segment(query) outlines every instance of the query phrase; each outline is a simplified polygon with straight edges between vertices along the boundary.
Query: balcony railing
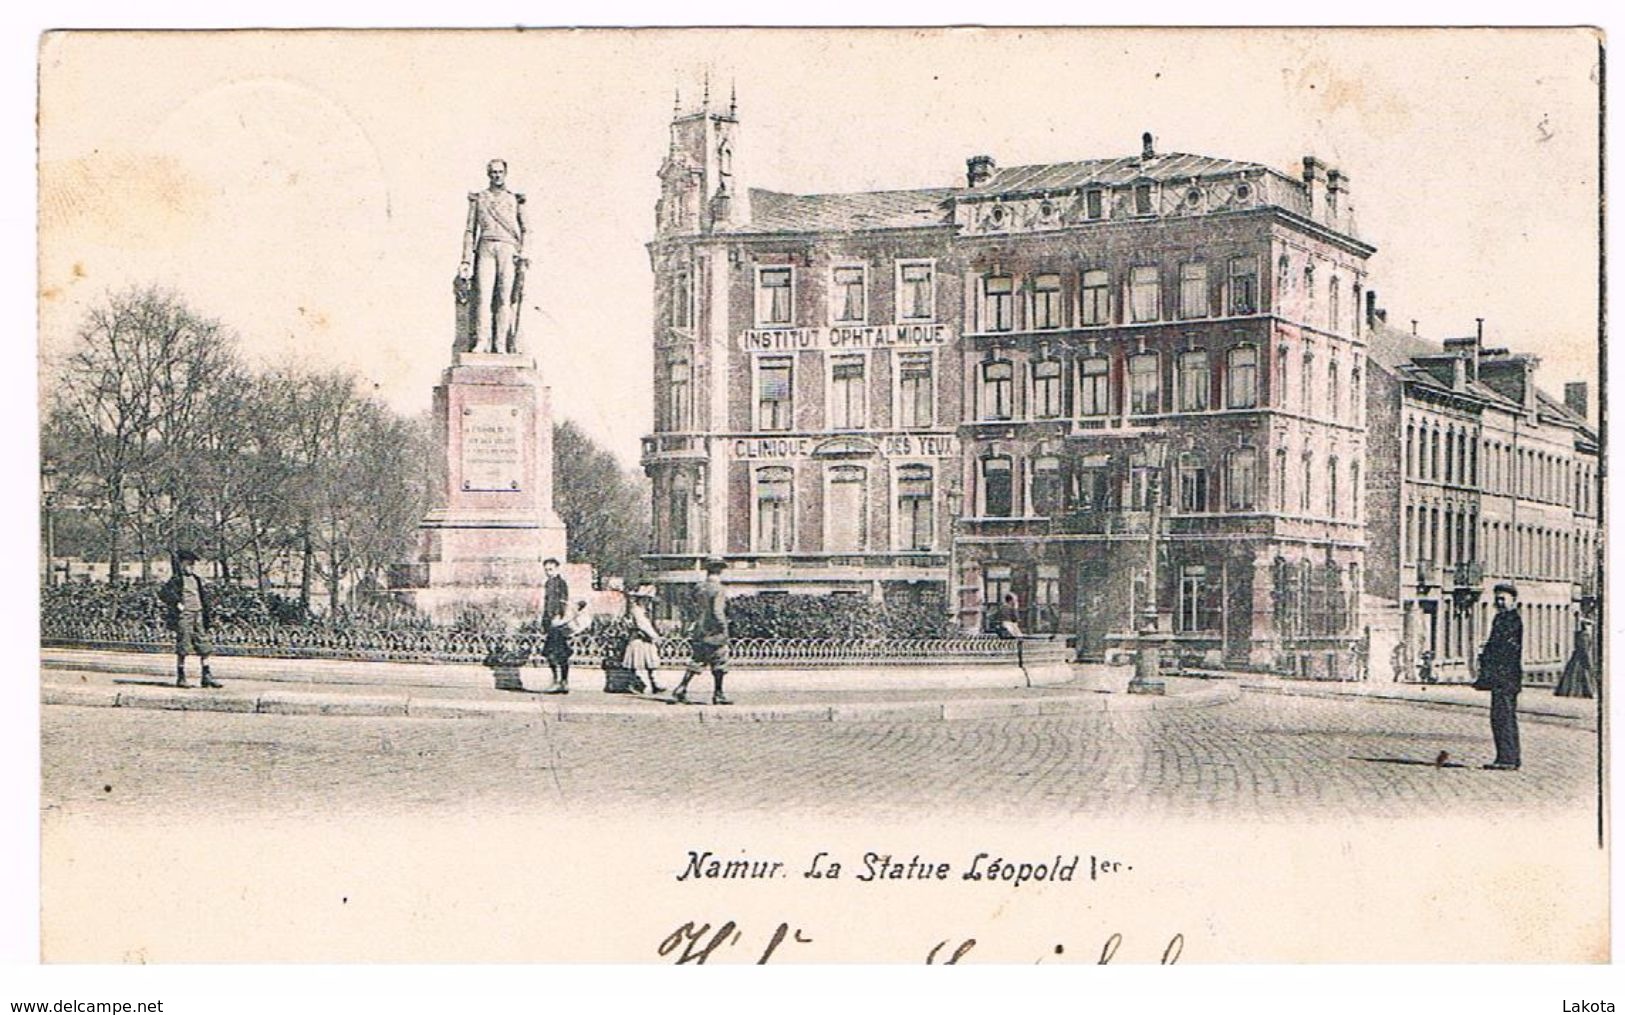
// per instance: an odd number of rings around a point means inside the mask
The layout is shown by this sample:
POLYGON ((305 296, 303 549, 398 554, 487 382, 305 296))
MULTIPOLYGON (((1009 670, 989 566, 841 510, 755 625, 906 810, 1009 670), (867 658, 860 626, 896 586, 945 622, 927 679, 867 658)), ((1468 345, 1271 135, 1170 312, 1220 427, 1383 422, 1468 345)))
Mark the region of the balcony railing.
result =
POLYGON ((1461 589, 1477 589, 1483 584, 1484 576, 1482 563, 1475 561, 1457 562, 1453 570, 1452 581, 1453 587, 1461 589))

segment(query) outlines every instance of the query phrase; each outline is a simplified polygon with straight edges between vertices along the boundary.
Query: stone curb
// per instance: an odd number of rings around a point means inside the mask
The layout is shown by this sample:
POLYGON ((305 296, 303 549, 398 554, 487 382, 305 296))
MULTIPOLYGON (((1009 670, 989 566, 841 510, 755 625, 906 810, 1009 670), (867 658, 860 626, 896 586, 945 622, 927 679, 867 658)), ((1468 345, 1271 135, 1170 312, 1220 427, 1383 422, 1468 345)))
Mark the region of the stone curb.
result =
POLYGON ((1238 700, 1241 689, 1230 684, 1167 697, 1144 697, 1088 692, 1063 698, 1001 700, 985 699, 945 702, 883 702, 825 705, 813 703, 764 706, 669 706, 652 700, 647 708, 619 703, 570 708, 554 701, 508 700, 467 700, 427 697, 347 695, 272 691, 255 696, 164 688, 140 689, 44 685, 41 704, 306 716, 472 718, 488 715, 534 715, 563 722, 698 722, 704 724, 802 722, 901 722, 1051 716, 1087 712, 1124 712, 1212 706, 1238 700))
MULTIPOLYGON (((1260 684, 1238 681, 1240 690, 1257 693, 1325 699, 1360 700, 1451 710, 1470 710, 1488 714, 1489 704, 1487 700, 1481 703, 1437 698, 1430 699, 1407 695, 1365 691, 1355 692, 1342 692, 1326 688, 1285 686, 1274 684, 1260 684)), ((1597 727, 1595 716, 1575 716, 1519 706, 1518 717, 1522 720, 1596 731, 1597 727)))

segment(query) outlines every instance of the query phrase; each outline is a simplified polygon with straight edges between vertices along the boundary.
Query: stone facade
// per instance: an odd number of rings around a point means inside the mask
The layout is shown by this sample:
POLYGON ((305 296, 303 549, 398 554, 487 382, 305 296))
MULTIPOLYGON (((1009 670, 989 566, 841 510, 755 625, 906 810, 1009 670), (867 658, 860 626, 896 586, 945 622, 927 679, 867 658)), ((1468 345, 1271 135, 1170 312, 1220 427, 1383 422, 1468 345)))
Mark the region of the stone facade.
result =
POLYGON ((1598 510, 1600 481, 1597 434, 1586 420, 1585 385, 1568 385, 1566 404, 1541 393, 1532 381, 1537 357, 1484 347, 1481 333, 1436 344, 1388 327, 1373 306, 1367 310, 1371 321, 1373 382, 1367 394, 1373 419, 1380 415, 1392 427, 1385 454, 1373 457, 1372 484, 1385 492, 1374 497, 1370 528, 1371 590, 1396 617, 1400 637, 1382 674, 1395 679, 1469 681, 1493 615, 1489 593, 1499 581, 1517 585, 1525 629, 1525 669, 1529 680, 1554 681, 1573 648, 1575 628, 1587 600, 1596 595, 1601 546, 1598 510))
MULTIPOLYGON (((1347 176, 1310 157, 1292 176, 1261 165, 1156 151, 1148 135, 1138 156, 1000 169, 985 155, 970 159, 962 187, 812 196, 741 190, 733 172, 740 123, 732 108, 675 117, 650 255, 655 279, 655 426, 643 450, 654 493, 654 565, 665 585, 697 581, 700 558, 726 556, 739 591, 838 592, 937 601, 967 629, 983 628, 1005 594, 1016 595, 1025 629, 1074 637, 1081 656, 1096 659, 1154 629, 1187 664, 1265 669, 1309 677, 1348 678, 1383 669, 1417 577, 1396 522, 1420 488, 1397 473, 1402 428, 1424 410, 1403 376, 1369 374, 1367 348, 1377 321, 1367 279, 1372 247, 1357 236, 1347 176)), ((1483 411, 1443 401, 1426 410, 1447 435, 1483 427, 1483 411)), ((1468 524, 1480 494, 1440 487, 1453 523, 1468 524)), ((1459 656, 1482 629, 1465 621, 1449 642, 1459 656)))

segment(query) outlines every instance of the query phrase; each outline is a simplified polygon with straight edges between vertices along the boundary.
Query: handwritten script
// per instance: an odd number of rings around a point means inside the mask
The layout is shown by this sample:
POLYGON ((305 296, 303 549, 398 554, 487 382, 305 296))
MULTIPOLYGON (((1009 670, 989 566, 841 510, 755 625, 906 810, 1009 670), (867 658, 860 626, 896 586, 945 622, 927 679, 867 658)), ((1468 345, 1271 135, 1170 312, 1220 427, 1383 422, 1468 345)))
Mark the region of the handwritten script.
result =
MULTIPOLYGON (((730 920, 717 924, 690 920, 680 925, 660 940, 656 955, 677 965, 703 965, 713 958, 724 960, 752 960, 762 966, 782 954, 793 960, 817 958, 810 946, 816 942, 805 929, 781 922, 765 940, 730 920)), ((979 945, 976 937, 957 940, 944 939, 919 949, 926 964, 958 965, 979 945)), ((1110 964, 1118 957, 1125 943, 1123 935, 1115 932, 1106 936, 1097 953, 1087 946, 1080 954, 1100 965, 1110 964)), ((1182 958, 1185 943, 1183 933, 1176 933, 1164 944, 1158 961, 1162 965, 1174 965, 1182 958)), ((1056 943, 1047 953, 1037 957, 1036 962, 1065 960, 1069 953, 1064 943, 1056 943)), ((1127 954, 1127 959, 1144 961, 1157 954, 1153 951, 1127 954)), ((885 956, 873 956, 877 960, 884 960, 885 956)))

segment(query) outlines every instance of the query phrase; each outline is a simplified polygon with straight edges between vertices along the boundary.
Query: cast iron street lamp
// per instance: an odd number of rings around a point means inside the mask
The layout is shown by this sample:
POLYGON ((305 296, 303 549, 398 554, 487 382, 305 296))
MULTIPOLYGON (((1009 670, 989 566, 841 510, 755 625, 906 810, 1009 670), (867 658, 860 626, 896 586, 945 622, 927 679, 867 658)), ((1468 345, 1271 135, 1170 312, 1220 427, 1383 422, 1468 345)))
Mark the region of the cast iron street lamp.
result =
POLYGON ((42 512, 44 528, 45 558, 43 579, 45 586, 55 585, 54 514, 57 470, 53 463, 47 461, 41 465, 41 474, 42 512))
POLYGON ((1127 687, 1128 693, 1147 694, 1163 694, 1166 686, 1160 679, 1160 630, 1158 600, 1158 564, 1161 536, 1161 487, 1168 454, 1167 440, 1158 438, 1147 441, 1144 446, 1144 455, 1147 472, 1147 493, 1150 510, 1147 531, 1146 593, 1140 619, 1135 672, 1127 687))

